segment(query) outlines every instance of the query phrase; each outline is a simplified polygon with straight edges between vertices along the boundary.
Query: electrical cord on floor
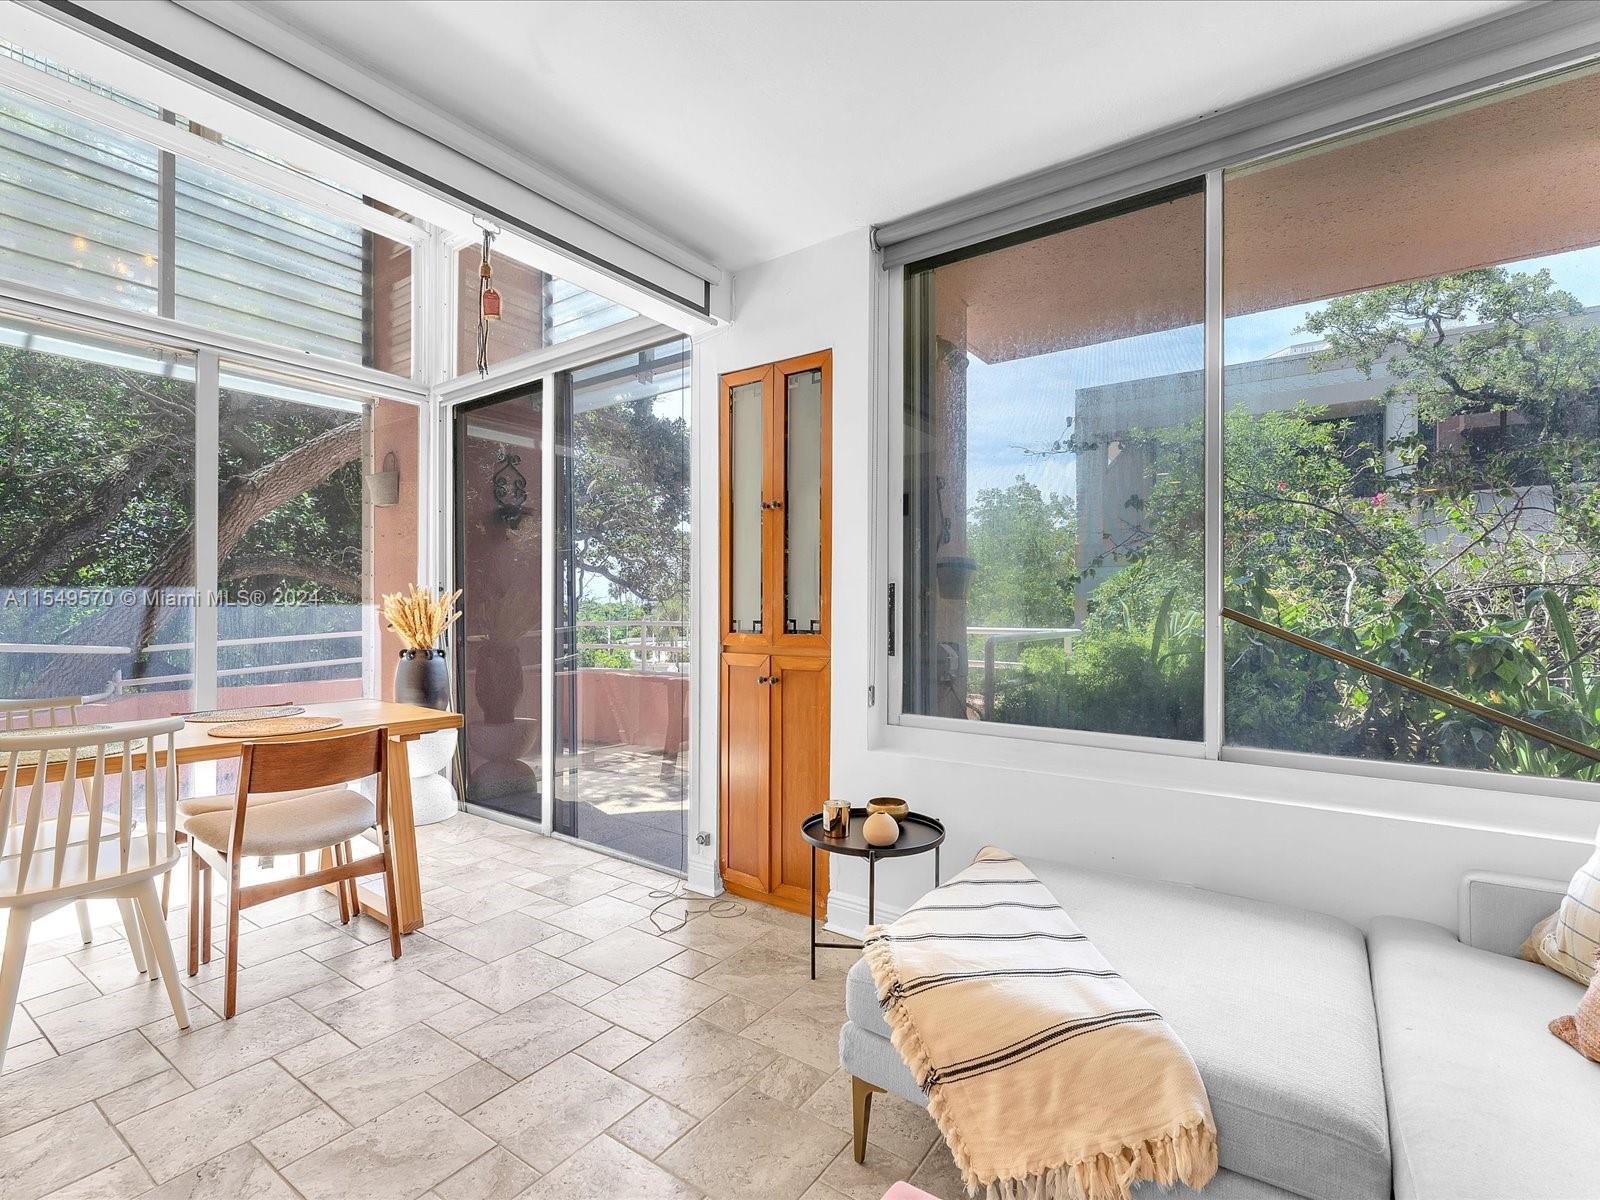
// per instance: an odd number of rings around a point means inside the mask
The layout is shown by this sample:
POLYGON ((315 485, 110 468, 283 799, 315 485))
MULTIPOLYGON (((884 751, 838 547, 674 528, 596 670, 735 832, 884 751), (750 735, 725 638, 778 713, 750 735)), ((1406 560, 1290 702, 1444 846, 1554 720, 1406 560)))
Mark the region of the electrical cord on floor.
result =
POLYGON ((748 909, 744 903, 724 898, 713 899, 693 897, 684 882, 680 881, 667 888, 655 889, 648 893, 648 899, 659 901, 651 910, 648 918, 660 935, 679 931, 694 917, 706 915, 716 918, 731 918, 744 915, 748 909), (671 924, 663 924, 662 910, 680 900, 685 903, 682 915, 664 914, 664 921, 676 921, 671 924))

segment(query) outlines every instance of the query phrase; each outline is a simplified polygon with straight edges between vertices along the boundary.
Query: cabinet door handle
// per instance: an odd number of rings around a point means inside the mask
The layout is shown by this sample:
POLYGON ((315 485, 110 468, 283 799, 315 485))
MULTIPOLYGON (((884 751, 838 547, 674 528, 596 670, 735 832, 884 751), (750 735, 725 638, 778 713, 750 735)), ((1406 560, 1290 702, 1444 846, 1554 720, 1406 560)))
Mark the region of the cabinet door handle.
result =
POLYGON ((780 678, 775 675, 761 675, 757 677, 756 682, 761 685, 773 686, 780 683, 780 678))

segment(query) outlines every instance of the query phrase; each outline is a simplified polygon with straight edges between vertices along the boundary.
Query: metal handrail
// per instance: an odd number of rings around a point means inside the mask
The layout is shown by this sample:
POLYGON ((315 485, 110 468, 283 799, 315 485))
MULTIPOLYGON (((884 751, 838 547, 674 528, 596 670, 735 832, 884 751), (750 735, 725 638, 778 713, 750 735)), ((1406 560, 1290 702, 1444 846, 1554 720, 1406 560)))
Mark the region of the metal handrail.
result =
POLYGON ((1556 732, 1494 709, 1443 688, 1412 678, 1376 662, 1321 643, 1282 627, 1224 606, 1221 614, 1226 618, 1291 644, 1467 712, 1491 723, 1514 731, 1596 762, 1600 762, 1600 750, 1556 732))

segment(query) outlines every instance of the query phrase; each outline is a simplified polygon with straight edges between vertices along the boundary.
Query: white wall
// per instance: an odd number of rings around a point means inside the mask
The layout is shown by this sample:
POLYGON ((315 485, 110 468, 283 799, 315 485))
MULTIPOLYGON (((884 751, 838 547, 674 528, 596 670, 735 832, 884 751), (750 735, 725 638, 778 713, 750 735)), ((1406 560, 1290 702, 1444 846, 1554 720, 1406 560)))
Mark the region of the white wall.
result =
MULTIPOLYGON (((1386 912, 1455 925, 1458 880, 1466 870, 1485 869, 1565 879, 1589 853, 1600 808, 1584 801, 1043 743, 976 733, 951 733, 888 726, 881 678, 877 707, 867 707, 875 622, 883 619, 874 575, 872 431, 875 296, 880 283, 865 229, 741 272, 735 282, 735 323, 697 343, 696 392, 702 421, 714 431, 719 373, 825 348, 834 350, 833 498, 832 789, 857 805, 876 794, 898 794, 947 823, 946 875, 990 841, 1020 853, 1199 885, 1331 912, 1359 923, 1386 912)), ((717 806, 717 456, 714 435, 706 439, 698 465, 709 486, 698 551, 707 588, 700 609, 701 689, 699 699, 701 827, 715 834, 717 806)), ((891 916, 931 884, 932 860, 915 858, 879 866, 879 917, 891 916)), ((835 859, 829 925, 858 933, 865 916, 866 871, 856 862, 835 859)), ((703 871, 715 869, 714 845, 700 852, 703 871)))

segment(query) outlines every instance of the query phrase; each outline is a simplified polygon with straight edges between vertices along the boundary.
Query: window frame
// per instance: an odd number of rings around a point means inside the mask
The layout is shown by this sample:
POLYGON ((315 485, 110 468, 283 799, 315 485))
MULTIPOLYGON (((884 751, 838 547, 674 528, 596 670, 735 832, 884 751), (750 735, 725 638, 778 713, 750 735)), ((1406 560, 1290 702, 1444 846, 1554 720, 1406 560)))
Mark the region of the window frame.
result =
MULTIPOLYGON (((908 630, 902 501, 905 491, 905 385, 914 350, 909 340, 907 272, 960 251, 901 266, 880 266, 874 286, 872 345, 880 364, 874 372, 872 416, 874 517, 872 523, 873 597, 872 639, 867 697, 874 745, 910 747, 922 731, 941 734, 957 759, 1012 766, 1006 748, 1020 742, 1037 744, 1038 753, 1064 765, 1080 751, 1107 750, 1331 775, 1600 802, 1600 783, 1576 780, 1231 745, 1224 739, 1223 587, 1222 535, 1225 396, 1223 392, 1223 219, 1224 173, 1264 163, 1305 148, 1333 143, 1367 130, 1599 63, 1600 57, 1581 55, 1511 77, 1480 78, 1396 113, 1353 120, 1287 146, 1259 144, 1204 172, 1204 484, 1205 488, 1203 738, 1192 742, 911 714, 904 710, 904 641, 908 630)), ((973 241, 1007 244, 1044 237, 1072 217, 1111 216, 1131 201, 1165 190, 1157 185, 1131 197, 1113 181, 1101 192, 1075 207, 1068 217, 1055 216, 1020 233, 973 241)))

